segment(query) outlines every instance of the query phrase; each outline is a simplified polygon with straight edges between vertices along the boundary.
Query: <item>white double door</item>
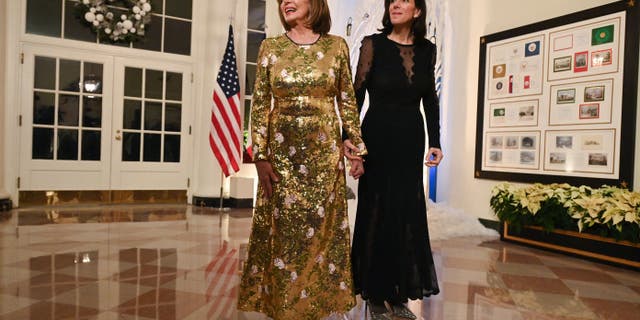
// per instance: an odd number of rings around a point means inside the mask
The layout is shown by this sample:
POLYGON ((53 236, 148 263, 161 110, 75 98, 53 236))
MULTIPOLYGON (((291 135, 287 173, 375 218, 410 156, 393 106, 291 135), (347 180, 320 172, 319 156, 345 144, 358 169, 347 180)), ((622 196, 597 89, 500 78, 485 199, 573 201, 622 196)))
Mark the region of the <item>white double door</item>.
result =
POLYGON ((187 190, 189 165, 192 154, 191 126, 193 111, 191 99, 190 66, 178 63, 117 57, 48 46, 24 44, 23 49, 20 125, 20 190, 187 190))

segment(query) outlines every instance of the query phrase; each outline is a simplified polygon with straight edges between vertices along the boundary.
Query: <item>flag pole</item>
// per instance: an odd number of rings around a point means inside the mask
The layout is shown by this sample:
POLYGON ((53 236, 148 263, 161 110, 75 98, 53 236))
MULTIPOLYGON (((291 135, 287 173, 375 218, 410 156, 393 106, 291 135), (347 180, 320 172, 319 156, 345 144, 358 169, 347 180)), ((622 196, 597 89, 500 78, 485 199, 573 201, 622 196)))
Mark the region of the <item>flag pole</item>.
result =
POLYGON ((225 177, 224 173, 221 172, 221 177, 220 196, 219 200, 220 199, 218 211, 229 211, 230 209, 230 207, 224 207, 223 203, 224 201, 224 185, 225 177))
POLYGON ((220 203, 218 211, 224 211, 223 201, 224 197, 224 180, 225 178, 223 173, 221 172, 220 174, 221 178, 220 195, 220 199, 219 203, 220 203))
POLYGON ((221 178, 220 195, 219 202, 220 204, 218 209, 216 210, 221 213, 219 216, 219 225, 220 229, 222 227, 222 223, 223 213, 227 211, 230 211, 230 208, 225 208, 223 204, 224 198, 224 180, 225 178, 224 173, 221 172, 221 178))

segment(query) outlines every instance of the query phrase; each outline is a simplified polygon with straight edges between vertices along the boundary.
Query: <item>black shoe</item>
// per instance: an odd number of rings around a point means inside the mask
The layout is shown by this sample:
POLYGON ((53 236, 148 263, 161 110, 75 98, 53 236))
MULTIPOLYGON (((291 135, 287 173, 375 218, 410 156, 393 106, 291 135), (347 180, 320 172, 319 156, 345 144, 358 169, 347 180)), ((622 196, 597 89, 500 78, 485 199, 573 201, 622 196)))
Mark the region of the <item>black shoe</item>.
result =
POLYGON ((367 300, 365 303, 365 314, 368 315, 368 319, 371 320, 392 320, 390 313, 388 311, 384 305, 384 304, 381 306, 372 304, 367 300), (377 310, 374 310, 374 306, 375 308, 377 310))
POLYGON ((398 304, 400 305, 392 305, 393 313, 394 316, 413 320, 417 319, 416 315, 411 311, 403 304, 398 304))

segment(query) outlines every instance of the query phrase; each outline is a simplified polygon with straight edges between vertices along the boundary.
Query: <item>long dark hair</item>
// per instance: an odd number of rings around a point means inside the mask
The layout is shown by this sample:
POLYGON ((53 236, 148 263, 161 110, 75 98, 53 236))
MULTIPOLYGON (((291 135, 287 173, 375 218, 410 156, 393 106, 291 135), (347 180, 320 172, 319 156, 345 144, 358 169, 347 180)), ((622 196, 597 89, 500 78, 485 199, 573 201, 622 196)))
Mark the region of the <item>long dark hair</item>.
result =
MULTIPOLYGON (((420 9, 420 15, 413 20, 412 28, 412 32, 414 43, 425 39, 426 33, 426 5, 425 0, 414 0, 416 8, 420 9)), ((389 9, 392 0, 385 0, 385 12, 382 20, 383 28, 378 30, 387 35, 391 33, 393 29, 393 24, 391 23, 389 9)))

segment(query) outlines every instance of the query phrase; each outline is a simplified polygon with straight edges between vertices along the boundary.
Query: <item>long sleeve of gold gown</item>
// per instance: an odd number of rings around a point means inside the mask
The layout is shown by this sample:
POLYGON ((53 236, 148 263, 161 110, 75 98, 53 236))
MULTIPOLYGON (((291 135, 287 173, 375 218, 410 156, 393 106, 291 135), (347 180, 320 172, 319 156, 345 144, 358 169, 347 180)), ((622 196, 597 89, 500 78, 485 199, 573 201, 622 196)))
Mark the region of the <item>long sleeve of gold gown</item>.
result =
POLYGON ((359 117, 352 85, 348 48, 345 41, 339 37, 324 34, 316 43, 309 45, 298 45, 284 35, 267 39, 261 45, 257 64, 257 73, 252 108, 252 133, 254 160, 268 160, 281 180, 274 185, 274 194, 269 200, 263 200, 263 190, 259 188, 249 245, 249 251, 241 281, 238 307, 242 310, 262 312, 275 319, 320 319, 334 312, 347 312, 354 304, 349 253, 350 239, 347 211, 345 174, 342 148, 340 121, 336 112, 336 102, 343 129, 355 145, 364 149, 360 132, 359 117))

